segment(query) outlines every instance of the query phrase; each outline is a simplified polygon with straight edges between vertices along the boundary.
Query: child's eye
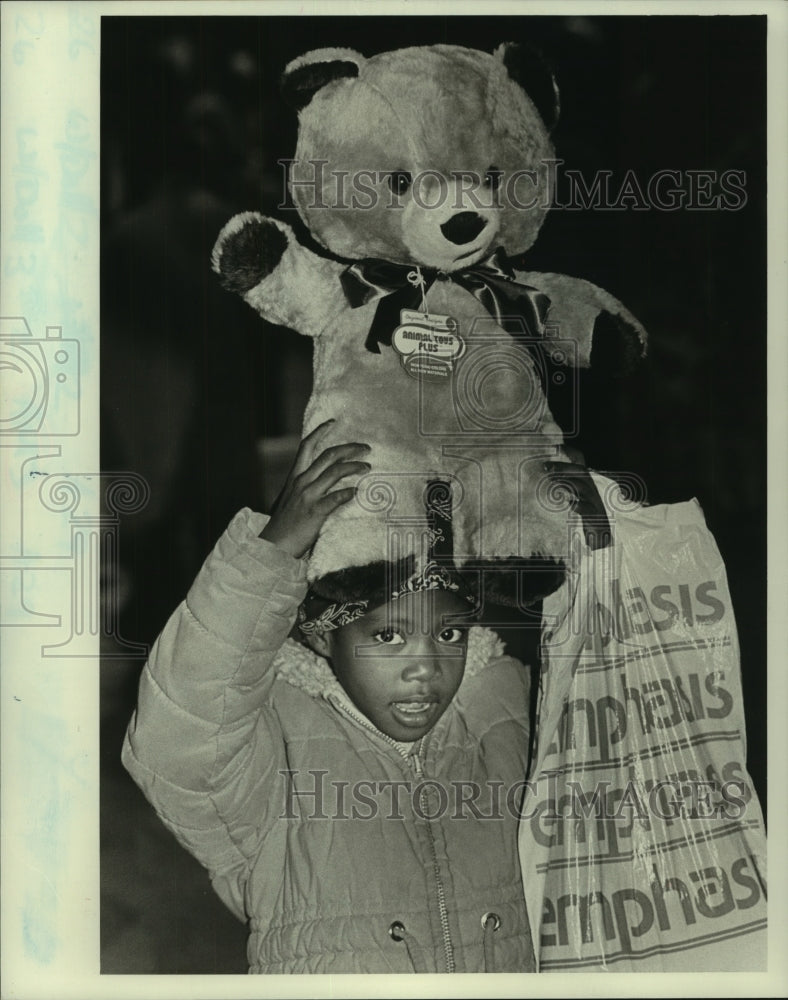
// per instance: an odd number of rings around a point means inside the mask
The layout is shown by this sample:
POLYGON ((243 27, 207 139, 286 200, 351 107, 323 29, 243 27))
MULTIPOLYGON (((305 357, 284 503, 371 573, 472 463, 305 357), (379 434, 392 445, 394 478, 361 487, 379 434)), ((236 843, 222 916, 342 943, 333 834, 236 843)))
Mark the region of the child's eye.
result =
POLYGON ((402 644, 404 640, 401 634, 391 629, 383 629, 373 634, 374 640, 382 644, 395 645, 402 644))
POLYGON ((443 643, 458 643, 464 641, 465 637, 465 632, 458 628, 453 627, 444 629, 438 636, 439 641, 443 643))

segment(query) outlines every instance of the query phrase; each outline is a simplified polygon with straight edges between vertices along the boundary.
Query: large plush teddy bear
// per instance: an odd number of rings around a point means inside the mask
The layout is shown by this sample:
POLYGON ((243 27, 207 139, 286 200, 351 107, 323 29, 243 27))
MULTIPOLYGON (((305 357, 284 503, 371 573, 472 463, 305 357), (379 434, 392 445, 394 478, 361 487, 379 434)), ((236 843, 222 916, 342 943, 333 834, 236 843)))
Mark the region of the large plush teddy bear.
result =
MULTIPOLYGON (((304 419, 304 433, 334 417, 329 443, 363 440, 371 445, 372 472, 359 480, 357 498, 329 517, 311 554, 308 576, 328 596, 344 570, 402 556, 424 557, 430 528, 425 517, 425 487, 437 478, 450 485, 455 560, 460 566, 523 566, 547 556, 560 566, 568 539, 566 506, 554 502, 546 469, 569 460, 547 397, 554 388, 572 386, 574 366, 624 367, 644 352, 645 334, 636 319, 611 295, 587 282, 562 275, 515 270, 510 259, 533 245, 550 203, 549 181, 554 155, 549 133, 557 114, 557 89, 535 56, 515 44, 503 44, 493 55, 450 45, 408 48, 365 58, 351 49, 317 49, 290 63, 283 77, 284 94, 299 110, 299 135, 288 183, 297 209, 312 236, 332 257, 303 247, 288 224, 250 212, 235 217, 222 229, 212 263, 227 288, 238 293, 266 320, 314 338, 314 383, 304 419)), ((520 601, 553 590, 560 575, 531 576, 520 601)))

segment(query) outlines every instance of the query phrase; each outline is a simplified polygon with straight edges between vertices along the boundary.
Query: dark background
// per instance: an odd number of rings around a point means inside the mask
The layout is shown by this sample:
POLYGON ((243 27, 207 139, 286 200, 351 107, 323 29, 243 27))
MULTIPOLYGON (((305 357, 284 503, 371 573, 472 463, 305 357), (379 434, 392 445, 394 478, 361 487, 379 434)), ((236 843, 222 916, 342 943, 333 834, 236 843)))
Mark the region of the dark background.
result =
MULTIPOLYGON (((102 467, 133 470, 147 477, 152 497, 146 509, 123 522, 121 533, 121 633, 126 640, 151 643, 230 517, 242 506, 263 507, 274 469, 258 458, 260 439, 298 434, 311 379, 311 344, 303 337, 265 324, 239 299, 221 291, 208 263, 217 233, 234 211, 254 209, 285 218, 304 236, 295 212, 278 209, 285 185, 278 159, 294 154, 297 118, 279 97, 278 79, 287 61, 313 48, 338 45, 369 54, 413 44, 454 43, 491 51, 504 39, 538 45, 554 69, 562 94, 562 114, 553 136, 559 158, 589 181, 599 169, 613 171, 613 190, 631 168, 643 185, 658 169, 745 171, 747 203, 737 211, 552 211, 526 261, 528 269, 562 272, 591 280, 619 297, 650 331, 649 358, 641 372, 613 386, 588 375, 581 380, 581 448, 593 469, 634 471, 646 481, 652 504, 698 498, 726 563, 740 636, 751 775, 766 804, 766 382, 766 108, 765 17, 356 17, 354 18, 102 17, 102 200, 101 335, 102 467)), ((203 870, 166 833, 118 763, 122 734, 132 711, 140 662, 108 658, 102 671, 102 972, 245 972, 244 928, 214 899, 203 870)))

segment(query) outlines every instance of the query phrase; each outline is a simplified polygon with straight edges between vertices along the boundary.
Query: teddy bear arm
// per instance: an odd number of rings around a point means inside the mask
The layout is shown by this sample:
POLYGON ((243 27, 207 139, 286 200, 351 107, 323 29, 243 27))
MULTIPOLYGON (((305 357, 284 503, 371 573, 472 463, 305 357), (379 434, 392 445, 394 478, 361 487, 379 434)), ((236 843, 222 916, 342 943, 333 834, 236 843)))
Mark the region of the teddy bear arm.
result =
POLYGON ((578 367, 589 367, 614 375, 620 375, 632 370, 646 354, 647 333, 641 324, 614 296, 590 282, 560 274, 536 272, 518 272, 517 279, 543 292, 550 300, 543 331, 545 338, 572 343, 572 349, 568 355, 578 367))
POLYGON ((244 296, 245 300, 269 321, 289 328, 303 335, 316 338, 331 324, 331 320, 347 305, 339 278, 344 268, 333 261, 322 258, 293 241, 288 248, 276 270, 266 279, 244 296))
POLYGON ((289 225, 254 213, 244 213, 233 218, 221 232, 213 252, 212 263, 225 289, 238 293, 265 321, 290 328, 303 335, 315 337, 321 333, 328 322, 344 305, 344 297, 339 279, 343 266, 333 261, 319 256, 301 245, 289 225))

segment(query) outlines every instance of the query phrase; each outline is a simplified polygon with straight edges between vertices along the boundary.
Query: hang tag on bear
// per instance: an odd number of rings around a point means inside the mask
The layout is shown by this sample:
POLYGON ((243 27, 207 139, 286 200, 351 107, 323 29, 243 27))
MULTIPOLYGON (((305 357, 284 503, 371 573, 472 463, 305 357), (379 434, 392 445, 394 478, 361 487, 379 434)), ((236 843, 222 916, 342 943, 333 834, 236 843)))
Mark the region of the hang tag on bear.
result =
POLYGON ((404 308, 400 314, 401 322, 392 335, 392 346, 399 355, 403 367, 409 376, 424 381, 443 382, 449 379, 453 371, 455 362, 464 354, 466 345, 459 334, 457 321, 452 317, 423 312, 404 308))

